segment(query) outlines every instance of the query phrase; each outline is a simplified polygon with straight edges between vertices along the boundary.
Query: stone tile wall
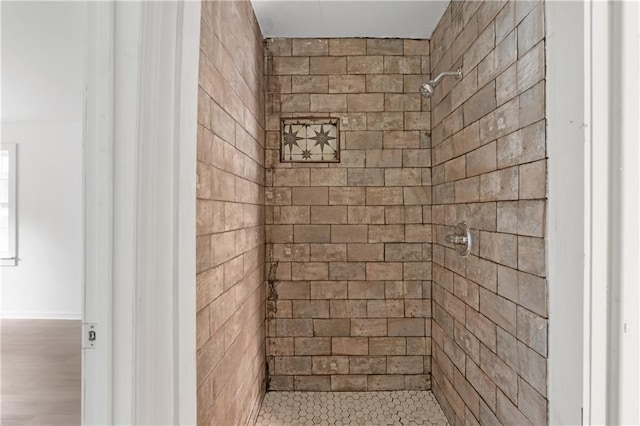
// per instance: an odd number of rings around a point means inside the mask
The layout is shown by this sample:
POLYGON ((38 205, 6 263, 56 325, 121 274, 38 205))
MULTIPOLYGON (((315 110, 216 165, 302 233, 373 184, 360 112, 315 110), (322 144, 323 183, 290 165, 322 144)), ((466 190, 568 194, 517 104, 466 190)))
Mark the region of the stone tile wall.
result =
POLYGON ((547 420, 547 304, 545 252, 546 151, 545 132, 545 52, 543 3, 525 1, 451 2, 431 39, 432 75, 462 66, 463 80, 447 79, 436 89, 432 102, 433 206, 434 241, 433 250, 433 389, 451 424, 545 424, 547 420), (468 258, 459 257, 444 239, 462 219, 473 229, 473 250, 468 258))
POLYGON ((264 108, 263 39, 249 1, 203 1, 202 8, 198 118, 197 245, 197 352, 198 424, 253 424, 265 390, 264 301, 264 108))
POLYGON ((267 309, 267 355, 271 390, 371 390, 422 389, 430 388, 431 354, 431 154, 429 101, 420 97, 418 87, 430 77, 429 45, 427 40, 376 39, 267 39, 265 64, 267 77, 266 188, 267 260, 278 261, 273 309, 267 309), (336 164, 295 164, 279 162, 280 118, 300 116, 340 118, 341 162, 336 164))

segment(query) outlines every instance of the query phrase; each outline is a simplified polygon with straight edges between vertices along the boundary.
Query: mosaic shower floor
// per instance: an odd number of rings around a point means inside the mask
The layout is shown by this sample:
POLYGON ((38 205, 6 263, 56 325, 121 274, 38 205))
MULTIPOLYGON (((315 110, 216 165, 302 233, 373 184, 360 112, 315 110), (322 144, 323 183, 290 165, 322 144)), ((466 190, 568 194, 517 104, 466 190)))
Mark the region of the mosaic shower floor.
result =
POLYGON ((314 425, 448 425, 445 417, 432 392, 428 391, 393 391, 389 392, 267 392, 255 426, 314 425))

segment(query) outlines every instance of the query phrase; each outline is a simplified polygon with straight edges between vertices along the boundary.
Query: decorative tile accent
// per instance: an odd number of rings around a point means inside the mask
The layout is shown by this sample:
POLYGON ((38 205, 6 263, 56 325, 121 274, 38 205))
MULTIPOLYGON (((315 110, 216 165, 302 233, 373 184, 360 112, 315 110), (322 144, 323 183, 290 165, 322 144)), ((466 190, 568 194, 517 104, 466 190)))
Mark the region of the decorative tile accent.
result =
POLYGON ((338 119, 334 118, 296 118, 294 119, 282 119, 281 132, 282 137, 281 142, 281 162, 340 162, 339 151, 340 151, 339 136, 338 119))
POLYGON ((266 394, 255 426, 317 425, 449 425, 433 394, 429 391, 393 391, 391 392, 271 392, 266 394))

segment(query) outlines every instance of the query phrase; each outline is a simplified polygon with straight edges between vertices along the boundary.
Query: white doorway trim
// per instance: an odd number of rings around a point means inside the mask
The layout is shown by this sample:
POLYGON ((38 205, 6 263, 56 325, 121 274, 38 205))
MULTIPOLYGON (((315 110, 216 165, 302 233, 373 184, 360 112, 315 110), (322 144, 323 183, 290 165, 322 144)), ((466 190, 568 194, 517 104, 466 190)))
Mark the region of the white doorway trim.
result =
POLYGON ((84 321, 98 324, 96 348, 83 350, 83 424, 196 424, 195 286, 195 231, 197 100, 200 10, 200 2, 175 2, 87 2, 87 69, 85 139, 85 304, 84 321))
POLYGON ((634 2, 546 2, 547 46, 547 102, 549 173, 548 249, 550 310, 548 390, 550 424, 638 424, 640 420, 638 401, 640 390, 638 319, 640 274, 638 180, 640 121, 640 87, 638 80, 640 69, 640 7, 634 2))
POLYGON ((581 424, 583 393, 583 345, 585 286, 588 272, 586 256, 588 243, 587 192, 585 180, 588 173, 587 168, 586 136, 584 123, 586 110, 585 87, 585 23, 583 19, 585 6, 584 2, 561 2, 547 1, 545 5, 547 75, 546 98, 548 172, 548 198, 546 235, 547 247, 549 317, 548 385, 549 424, 581 424))
POLYGON ((610 304, 608 339, 610 354, 609 369, 607 424, 640 424, 640 358, 639 316, 640 306, 640 256, 639 243, 640 237, 639 210, 640 181, 638 169, 640 165, 640 150, 638 146, 640 138, 640 5, 636 2, 611 2, 610 6, 611 14, 611 37, 610 58, 612 78, 609 86, 611 110, 610 155, 610 238, 611 253, 610 290, 610 304))
POLYGON ((113 391, 112 368, 112 323, 113 276, 113 140, 114 36, 114 4, 107 2, 85 2, 86 49, 83 139, 83 159, 84 249, 83 322, 99 324, 96 349, 82 349, 82 425, 112 424, 112 399, 113 391))

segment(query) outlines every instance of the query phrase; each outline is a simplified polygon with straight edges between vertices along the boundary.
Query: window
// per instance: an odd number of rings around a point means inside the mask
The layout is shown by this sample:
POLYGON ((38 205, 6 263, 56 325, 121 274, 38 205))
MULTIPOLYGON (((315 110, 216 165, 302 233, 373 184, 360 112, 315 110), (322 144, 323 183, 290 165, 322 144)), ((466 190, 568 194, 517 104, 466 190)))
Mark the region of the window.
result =
POLYGON ((17 244, 16 191, 16 144, 2 144, 0 152, 0 254, 2 266, 15 266, 17 263, 17 244))

